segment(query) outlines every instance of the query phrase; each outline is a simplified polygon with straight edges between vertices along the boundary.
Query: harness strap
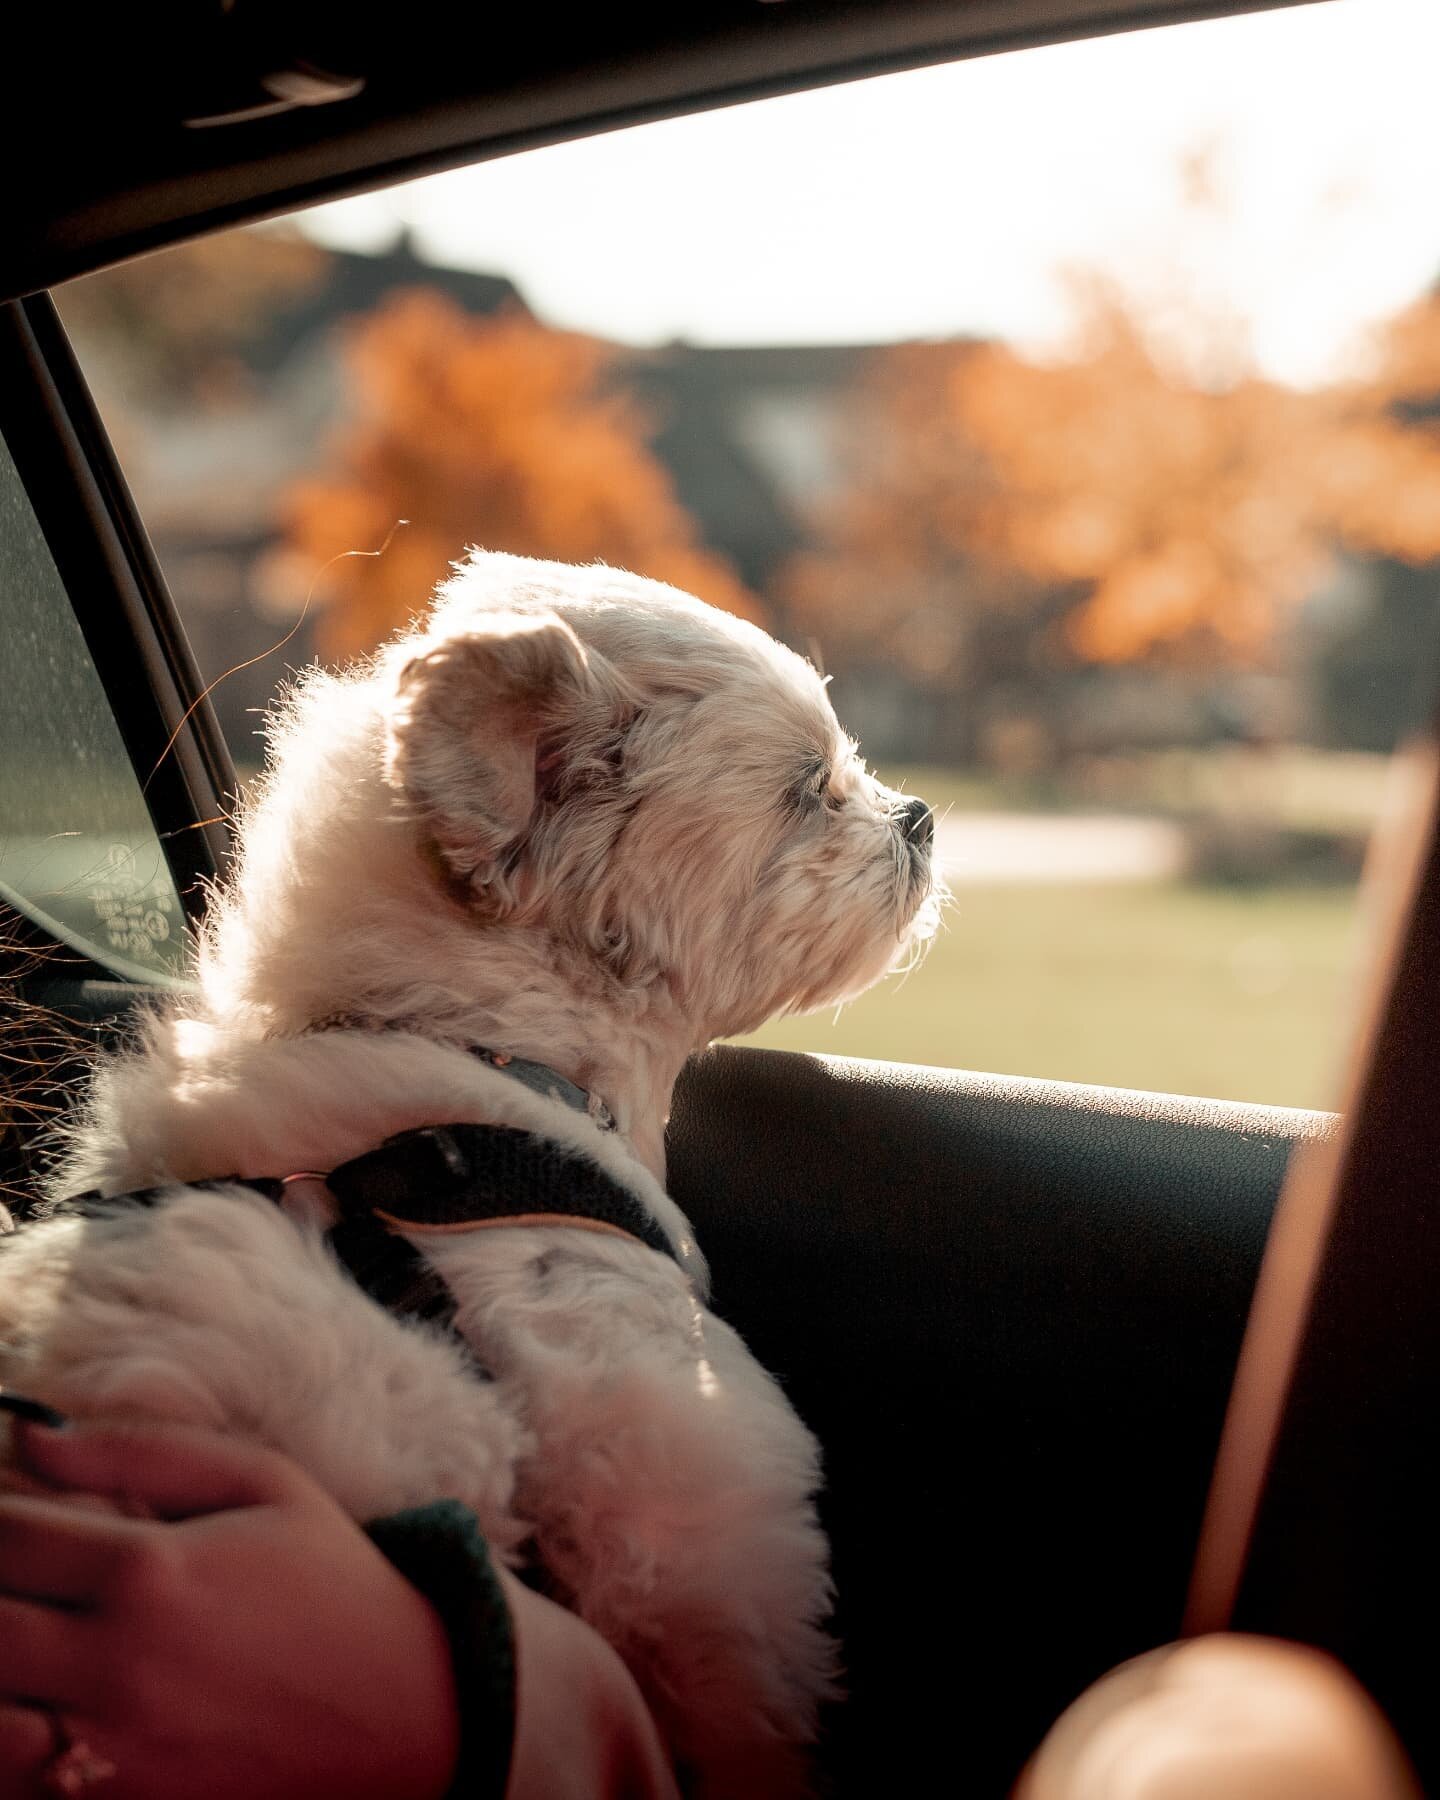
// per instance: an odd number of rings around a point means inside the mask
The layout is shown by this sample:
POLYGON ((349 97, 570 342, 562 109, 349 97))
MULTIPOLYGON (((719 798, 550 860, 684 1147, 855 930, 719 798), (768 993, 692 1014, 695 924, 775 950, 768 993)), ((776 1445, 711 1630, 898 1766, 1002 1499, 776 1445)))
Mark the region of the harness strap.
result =
POLYGON ((330 1172, 324 1179, 347 1218, 357 1212, 376 1214, 393 1229, 418 1232, 499 1226, 546 1216, 552 1223, 599 1224, 610 1227, 677 1261, 672 1243, 636 1196, 596 1164, 556 1143, 512 1127, 459 1123, 404 1132, 330 1172))
MULTIPOLYGON (((326 1236, 332 1251, 361 1289, 392 1315, 447 1331, 475 1359, 455 1324, 456 1303, 450 1289, 425 1256, 401 1234, 455 1234, 473 1230, 542 1225, 582 1229, 630 1238, 680 1263, 673 1245, 636 1197, 595 1164, 561 1146, 514 1128, 461 1123, 407 1131, 315 1178, 325 1183, 339 1204, 342 1215, 326 1236)), ((105 1198, 96 1190, 67 1200, 65 1208, 100 1217, 128 1206, 152 1206, 176 1184, 166 1184, 105 1198)), ((184 1184, 200 1189, 242 1186, 278 1205, 285 1195, 284 1179, 223 1177, 184 1184)))

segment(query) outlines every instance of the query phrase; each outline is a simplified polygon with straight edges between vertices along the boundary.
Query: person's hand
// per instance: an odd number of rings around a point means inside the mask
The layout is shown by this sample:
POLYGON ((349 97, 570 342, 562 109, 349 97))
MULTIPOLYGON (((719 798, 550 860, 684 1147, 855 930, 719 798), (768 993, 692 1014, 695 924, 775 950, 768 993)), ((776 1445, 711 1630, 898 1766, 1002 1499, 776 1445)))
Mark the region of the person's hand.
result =
POLYGON ((1370 1698, 1336 1661, 1303 1645, 1244 1635, 1215 1634, 1168 1646, 1120 1666, 1083 1693, 1054 1726, 1019 1783, 1013 1800, 1296 1800, 1419 1800, 1419 1790, 1390 1728, 1370 1698))
MULTIPOLYGON (((17 1424, 18 1465, 0 1473, 0 1800, 41 1795, 63 1733, 115 1767, 94 1789, 96 1800, 288 1799, 292 1796, 431 1800, 445 1793, 456 1755, 457 1716, 449 1647, 433 1610, 306 1474, 282 1457, 220 1434, 176 1427, 76 1424, 58 1432, 17 1424)), ((583 1622, 499 1570, 511 1617, 518 1688, 510 1800, 678 1800, 674 1779, 638 1688, 613 1650, 583 1622)))
POLYGON ((58 1431, 17 1423, 14 1439, 21 1476, 0 1499, 0 1796, 22 1800, 49 1793, 44 1772, 67 1737, 115 1768, 92 1788, 97 1800, 341 1800, 437 1800, 446 1790, 458 1743, 458 1717, 448 1643, 435 1612, 313 1481, 285 1458, 218 1434, 177 1427, 76 1424, 58 1431))

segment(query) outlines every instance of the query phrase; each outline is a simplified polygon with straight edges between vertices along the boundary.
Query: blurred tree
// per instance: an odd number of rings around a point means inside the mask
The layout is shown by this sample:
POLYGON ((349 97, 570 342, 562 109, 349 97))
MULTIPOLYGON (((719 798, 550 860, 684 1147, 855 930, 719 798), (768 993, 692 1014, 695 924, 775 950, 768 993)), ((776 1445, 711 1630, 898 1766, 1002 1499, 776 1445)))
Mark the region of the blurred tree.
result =
POLYGON ((321 654, 336 660, 366 652, 422 608, 428 594, 466 544, 581 563, 602 559, 672 583, 733 612, 756 618, 762 609, 722 558, 699 545, 693 522, 675 496, 668 473, 648 449, 645 420, 634 401, 610 381, 614 352, 594 339, 547 329, 520 315, 477 320, 440 295, 419 288, 397 296, 350 330, 348 352, 354 379, 354 411, 335 444, 333 472, 297 483, 284 508, 288 547, 318 569, 314 597, 323 608, 316 632, 321 654), (381 548, 383 555, 342 555, 381 548))
POLYGON ((121 403, 140 401, 163 410, 230 399, 246 378, 238 352, 267 329, 272 314, 323 281, 331 259, 325 250, 287 229, 260 228, 213 235, 67 284, 56 295, 67 328, 80 346, 84 362, 121 403))
POLYGON ((1153 343, 1126 298, 1095 286, 1089 295, 1087 329, 1068 360, 1033 362, 1002 343, 903 346, 879 356, 857 401, 853 485, 827 519, 827 548, 794 569, 792 603, 829 646, 897 661, 919 680, 954 679, 998 641, 1047 660, 1111 663, 1145 660, 1209 666, 1262 663, 1281 625, 1315 588, 1336 550, 1381 553, 1414 564, 1440 555, 1440 431, 1422 403, 1440 388, 1440 299, 1412 306, 1378 340, 1364 376, 1313 390, 1292 389, 1249 372, 1213 385, 1186 374, 1153 343))

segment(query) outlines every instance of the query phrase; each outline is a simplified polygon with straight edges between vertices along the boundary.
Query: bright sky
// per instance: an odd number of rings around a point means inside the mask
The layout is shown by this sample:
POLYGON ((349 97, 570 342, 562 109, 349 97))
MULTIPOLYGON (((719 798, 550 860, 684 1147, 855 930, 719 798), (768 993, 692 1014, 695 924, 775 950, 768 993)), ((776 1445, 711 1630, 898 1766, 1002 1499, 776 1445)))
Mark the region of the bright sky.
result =
POLYGON ((543 319, 639 344, 680 337, 709 344, 865 341, 984 331, 1040 348, 1062 339, 1073 318, 1063 272, 1077 263, 1104 268, 1156 302, 1196 294, 1241 317, 1264 369, 1300 382, 1335 369, 1369 323, 1416 295, 1440 273, 1440 0, 1327 0, 1321 4, 992 57, 669 121, 522 155, 310 212, 305 224, 324 241, 363 249, 383 243, 406 221, 434 260, 510 274, 543 319), (1178 170, 1187 153, 1209 147, 1221 207, 1182 216, 1178 170))

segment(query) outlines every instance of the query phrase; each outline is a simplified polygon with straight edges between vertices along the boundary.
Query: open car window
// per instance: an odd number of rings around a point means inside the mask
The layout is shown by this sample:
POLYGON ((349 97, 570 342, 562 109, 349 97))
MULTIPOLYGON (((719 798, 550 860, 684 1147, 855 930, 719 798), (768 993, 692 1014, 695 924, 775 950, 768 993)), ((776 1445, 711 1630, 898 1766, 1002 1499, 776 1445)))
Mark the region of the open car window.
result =
POLYGON ((885 776, 932 801, 956 906, 924 969, 831 1016, 777 1022, 756 1040, 771 1045, 1302 1106, 1330 1105, 1352 997, 1360 872, 1392 750, 1430 705, 1421 671, 1436 634, 1435 543, 1422 522, 1436 485, 1433 273, 1440 262, 1422 193, 1437 147, 1416 82, 1436 26, 1427 6, 1382 0, 1172 28, 899 75, 543 150, 144 260, 63 290, 59 303, 117 442, 242 773, 258 765, 264 711, 290 667, 362 654, 409 617, 464 543, 637 567, 753 615, 826 666, 841 715, 885 776))

